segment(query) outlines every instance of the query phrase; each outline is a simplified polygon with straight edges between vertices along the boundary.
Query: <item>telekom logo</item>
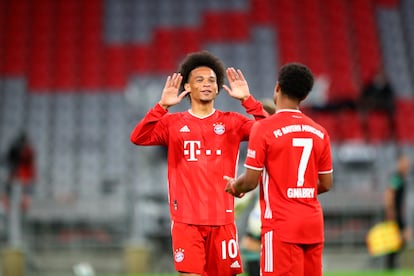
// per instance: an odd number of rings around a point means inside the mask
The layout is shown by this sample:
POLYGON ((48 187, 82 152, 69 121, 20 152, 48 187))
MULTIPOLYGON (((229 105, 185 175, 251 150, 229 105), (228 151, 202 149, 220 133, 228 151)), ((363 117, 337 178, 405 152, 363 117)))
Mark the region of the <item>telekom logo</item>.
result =
MULTIPOLYGON (((184 155, 187 156, 188 156, 187 161, 198 161, 197 156, 198 156, 202 153, 200 149, 201 147, 201 142, 199 141, 184 141, 184 155)), ((212 155, 212 150, 208 149, 206 150, 205 151, 205 155, 210 156, 208 155, 212 155)), ((217 155, 221 155, 221 150, 217 149, 219 150, 215 150, 215 154, 217 155)))

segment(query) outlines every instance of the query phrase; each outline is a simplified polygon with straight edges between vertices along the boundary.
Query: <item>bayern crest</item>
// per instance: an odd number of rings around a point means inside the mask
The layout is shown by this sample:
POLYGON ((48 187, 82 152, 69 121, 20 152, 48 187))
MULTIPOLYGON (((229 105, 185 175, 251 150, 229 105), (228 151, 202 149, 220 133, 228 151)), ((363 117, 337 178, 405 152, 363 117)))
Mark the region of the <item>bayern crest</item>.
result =
POLYGON ((182 262, 184 259, 184 249, 180 248, 179 248, 175 250, 174 255, 175 262, 182 262))
POLYGON ((214 131, 217 135, 221 135, 224 134, 225 130, 225 126, 222 122, 218 122, 213 125, 214 127, 214 131))

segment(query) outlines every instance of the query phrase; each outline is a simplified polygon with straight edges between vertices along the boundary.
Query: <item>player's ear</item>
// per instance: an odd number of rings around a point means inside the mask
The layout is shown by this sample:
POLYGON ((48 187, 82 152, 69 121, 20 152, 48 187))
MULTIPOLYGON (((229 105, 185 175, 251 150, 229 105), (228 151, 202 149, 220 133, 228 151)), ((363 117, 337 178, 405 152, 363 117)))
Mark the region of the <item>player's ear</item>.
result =
POLYGON ((279 82, 277 82, 275 88, 275 93, 278 92, 280 92, 280 86, 279 82))
POLYGON ((190 91, 190 87, 189 83, 185 83, 184 86, 185 91, 190 91))

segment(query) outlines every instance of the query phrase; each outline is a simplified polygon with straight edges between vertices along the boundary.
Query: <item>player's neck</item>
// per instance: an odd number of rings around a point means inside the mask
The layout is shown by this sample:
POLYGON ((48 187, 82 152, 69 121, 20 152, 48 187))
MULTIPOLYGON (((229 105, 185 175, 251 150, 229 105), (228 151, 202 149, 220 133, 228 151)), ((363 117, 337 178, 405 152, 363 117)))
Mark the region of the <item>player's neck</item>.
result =
POLYGON ((276 94, 276 110, 288 109, 293 110, 299 110, 299 107, 300 101, 298 101, 288 97, 286 94, 283 94, 280 92, 276 94))
POLYGON ((212 102, 192 102, 190 110, 192 114, 197 116, 200 117, 204 117, 210 115, 214 110, 214 101, 210 101, 212 102))
POLYGON ((285 101, 279 101, 276 105, 276 110, 288 109, 293 110, 299 110, 299 103, 298 103, 295 101, 287 100, 283 100, 285 101))

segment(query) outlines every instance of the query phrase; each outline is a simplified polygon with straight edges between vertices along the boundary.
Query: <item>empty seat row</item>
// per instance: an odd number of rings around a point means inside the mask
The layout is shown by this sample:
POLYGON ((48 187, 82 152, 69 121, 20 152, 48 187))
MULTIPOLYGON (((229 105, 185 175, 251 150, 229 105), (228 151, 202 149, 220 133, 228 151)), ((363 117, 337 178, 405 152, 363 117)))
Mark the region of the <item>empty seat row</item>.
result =
POLYGON ((129 39, 132 28, 140 28, 144 21, 136 25, 134 11, 151 19, 153 12, 160 11, 173 17, 182 17, 181 10, 167 1, 104 1, 98 0, 82 2, 41 0, 36 5, 26 0, 8 1, 3 5, 15 15, 6 17, 6 27, 3 31, 9 39, 2 40, 4 61, 0 66, 1 71, 8 75, 27 74, 29 89, 37 90, 110 89, 120 89, 126 86, 129 76, 134 73, 163 74, 175 70, 178 62, 186 53, 202 49, 212 43, 252 43, 252 29, 258 24, 270 26, 278 37, 274 49, 281 64, 290 61, 298 61, 308 64, 315 73, 330 75, 332 83, 328 101, 355 99, 362 84, 368 81, 380 64, 379 42, 376 33, 377 24, 375 16, 376 5, 379 5, 378 20, 385 51, 392 59, 385 58, 385 66, 392 72, 403 72, 390 76, 397 89, 403 96, 412 95, 413 79, 404 57, 411 53, 400 50, 404 48, 399 21, 398 6, 387 5, 385 10, 383 2, 334 0, 330 1, 322 0, 301 2, 278 0, 278 9, 272 9, 272 0, 230 1, 223 3, 213 0, 202 3, 180 0, 180 6, 193 9, 200 21, 165 25, 156 22, 146 26, 147 40, 129 39), (111 36, 125 35, 120 39, 111 36))

